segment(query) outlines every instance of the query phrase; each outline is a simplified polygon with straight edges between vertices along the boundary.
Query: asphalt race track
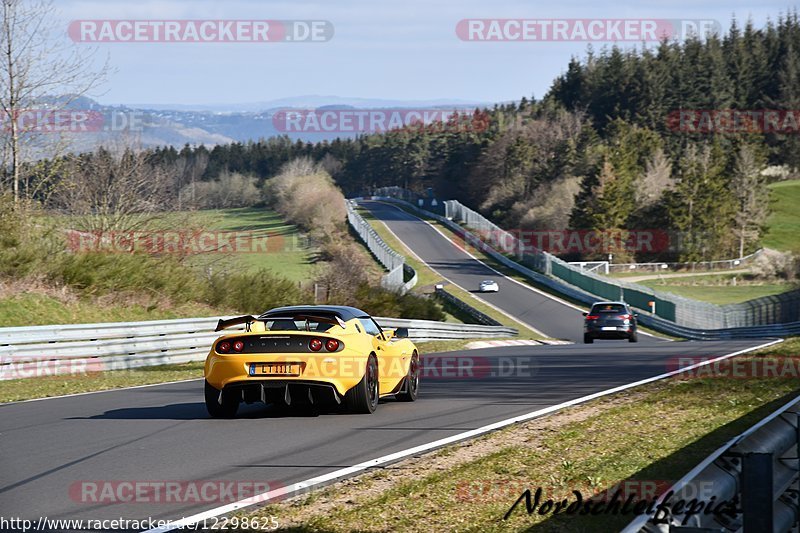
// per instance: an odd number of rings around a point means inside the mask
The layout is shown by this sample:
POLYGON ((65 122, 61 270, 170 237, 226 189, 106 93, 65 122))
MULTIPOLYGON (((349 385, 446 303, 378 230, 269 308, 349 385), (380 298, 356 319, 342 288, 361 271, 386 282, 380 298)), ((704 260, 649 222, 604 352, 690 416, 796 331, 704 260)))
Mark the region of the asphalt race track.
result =
MULTIPOLYGON (((205 412, 201 380, 43 400, 0 405, 0 508, 5 516, 34 519, 39 517, 99 519, 142 518, 176 519, 232 502, 228 499, 190 498, 183 492, 180 501, 165 501, 151 492, 132 501, 111 503, 92 500, 100 493, 84 493, 83 487, 118 487, 125 482, 179 482, 183 485, 201 481, 257 483, 275 488, 553 405, 674 370, 676 357, 715 357, 758 345, 765 341, 670 342, 643 336, 637 345, 622 341, 597 341, 594 345, 528 346, 498 348, 425 356, 420 398, 415 404, 384 400, 373 415, 274 409, 263 405, 243 406, 236 420, 211 420, 205 412)), ((467 288, 476 288, 481 278, 492 277, 500 283, 500 293, 480 296, 538 329, 557 338, 579 340, 581 315, 577 310, 497 276, 480 263, 469 258, 427 224, 395 208, 373 203, 369 207, 426 262, 451 280, 467 288)))
POLYGON ((509 347, 430 356, 418 401, 411 404, 385 400, 374 415, 316 414, 312 412, 279 412, 259 404, 242 408, 238 420, 208 419, 203 402, 202 380, 13 404, 0 405, 0 507, 6 516, 26 518, 155 518, 175 519, 231 502, 201 501, 154 503, 151 496, 134 503, 95 503, 81 495, 81 482, 139 482, 226 480, 267 482, 272 487, 299 481, 363 461, 630 382, 663 373, 675 356, 711 356, 732 352, 760 342, 662 342, 638 346, 612 340, 587 347, 583 345, 509 347), (453 373, 454 357, 470 357, 471 373, 453 373))
MULTIPOLYGON (((498 281, 499 293, 478 293, 478 297, 553 338, 582 342, 582 316, 580 311, 533 290, 526 289, 518 283, 502 277, 483 263, 474 259, 425 222, 401 209, 389 204, 378 202, 360 202, 381 220, 421 259, 447 279, 469 291, 477 291, 481 280, 492 279, 498 281)), ((649 343, 660 341, 645 335, 639 335, 639 342, 649 343)))

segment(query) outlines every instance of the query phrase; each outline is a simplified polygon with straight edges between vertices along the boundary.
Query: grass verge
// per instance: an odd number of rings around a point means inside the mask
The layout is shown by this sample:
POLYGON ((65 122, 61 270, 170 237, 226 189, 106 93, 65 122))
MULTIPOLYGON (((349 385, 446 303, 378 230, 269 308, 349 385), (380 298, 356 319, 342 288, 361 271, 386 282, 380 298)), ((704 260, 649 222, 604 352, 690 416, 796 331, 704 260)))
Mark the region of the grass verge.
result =
POLYGON ((32 326, 54 324, 65 324, 155 320, 222 315, 227 313, 200 303, 192 302, 168 306, 130 300, 126 302, 105 302, 98 298, 81 298, 77 297, 63 298, 44 293, 28 292, 0 299, 0 327, 32 326))
POLYGON ((70 376, 56 376, 0 381, 0 402, 8 402, 88 392, 107 390, 119 388, 162 383, 203 377, 203 362, 191 362, 183 364, 144 367, 136 369, 92 373, 70 376))
MULTIPOLYGON (((506 522, 503 517, 524 490, 541 487, 546 498, 572 498, 572 490, 580 490, 586 497, 610 488, 627 479, 654 483, 675 481, 730 438, 740 433, 799 393, 796 375, 782 378, 724 379, 672 379, 647 385, 575 407, 454 446, 403 461, 335 485, 256 510, 251 516, 277 516, 283 530, 311 532, 368 531, 618 531, 631 521, 633 515, 568 516, 528 515, 521 505, 506 522)), ((800 345, 797 340, 766 349, 759 357, 791 355, 800 345)))

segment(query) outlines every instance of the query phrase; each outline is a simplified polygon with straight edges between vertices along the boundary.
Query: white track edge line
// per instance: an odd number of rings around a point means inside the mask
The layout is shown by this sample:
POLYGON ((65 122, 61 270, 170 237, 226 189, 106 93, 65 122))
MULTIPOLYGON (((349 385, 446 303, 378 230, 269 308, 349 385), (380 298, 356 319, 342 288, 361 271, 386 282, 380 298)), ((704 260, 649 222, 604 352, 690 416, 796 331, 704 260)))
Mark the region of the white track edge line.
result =
POLYGON ((341 479, 360 472, 416 454, 428 451, 460 441, 478 436, 518 423, 526 421, 595 399, 659 380, 725 359, 783 342, 782 338, 762 344, 669 372, 574 399, 566 402, 500 421, 475 429, 370 460, 267 492, 190 516, 171 523, 165 526, 148 530, 144 533, 162 533, 187 526, 257 504, 262 503, 312 487, 341 479))

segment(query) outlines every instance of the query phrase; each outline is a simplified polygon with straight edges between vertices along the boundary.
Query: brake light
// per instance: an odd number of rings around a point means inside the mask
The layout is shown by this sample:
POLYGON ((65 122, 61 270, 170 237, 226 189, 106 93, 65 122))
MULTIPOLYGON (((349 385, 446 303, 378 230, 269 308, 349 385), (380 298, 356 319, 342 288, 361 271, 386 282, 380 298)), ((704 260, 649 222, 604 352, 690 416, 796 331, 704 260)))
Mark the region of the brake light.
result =
POLYGON ((219 343, 218 342, 216 351, 219 353, 229 353, 231 348, 231 343, 228 341, 223 341, 219 343))
POLYGON ((622 314, 624 315, 619 315, 618 318, 623 319, 630 319, 631 317, 631 315, 627 314, 622 314))
POLYGON ((595 320, 599 318, 599 315, 587 315, 586 318, 587 322, 589 320, 595 320))
POLYGON ((327 351, 332 352, 336 351, 339 347, 339 341, 338 341, 334 339, 330 339, 326 342, 325 346, 327 351))
POLYGON ((318 339, 312 339, 309 343, 309 349, 315 352, 320 351, 323 345, 322 341, 318 339))
POLYGON ((233 345, 233 350, 236 352, 242 352, 244 347, 244 342, 242 341, 235 341, 233 345))

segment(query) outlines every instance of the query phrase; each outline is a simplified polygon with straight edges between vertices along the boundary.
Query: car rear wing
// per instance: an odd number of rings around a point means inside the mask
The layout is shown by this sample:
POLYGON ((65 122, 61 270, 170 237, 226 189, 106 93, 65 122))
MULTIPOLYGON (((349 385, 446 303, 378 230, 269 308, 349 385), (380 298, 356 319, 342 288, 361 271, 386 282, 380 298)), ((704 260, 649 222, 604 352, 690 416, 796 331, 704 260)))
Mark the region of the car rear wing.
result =
MULTIPOLYGON (((259 319, 251 315, 246 315, 242 316, 224 320, 220 319, 215 329, 215 333, 216 332, 232 327, 243 324, 249 324, 259 319)), ((249 331, 249 325, 246 329, 249 331)))

